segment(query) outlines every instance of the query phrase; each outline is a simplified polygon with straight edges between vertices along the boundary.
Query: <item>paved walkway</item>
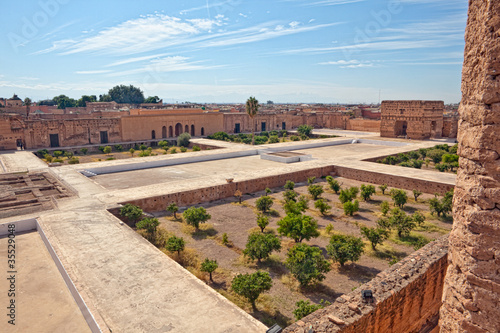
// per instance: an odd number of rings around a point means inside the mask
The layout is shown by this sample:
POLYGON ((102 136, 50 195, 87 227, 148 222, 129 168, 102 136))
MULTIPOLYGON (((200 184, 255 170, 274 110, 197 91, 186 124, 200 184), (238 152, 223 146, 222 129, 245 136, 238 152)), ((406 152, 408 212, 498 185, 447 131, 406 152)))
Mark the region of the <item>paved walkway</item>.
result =
MULTIPOLYGON (((59 200, 55 210, 39 213, 39 219, 49 239, 75 284, 103 331, 124 332, 138 331, 149 332, 265 332, 266 327, 213 290, 188 272, 110 214, 105 210, 121 202, 226 183, 226 178, 233 178, 237 181, 257 178, 334 164, 359 169, 454 184, 455 175, 386 165, 361 161, 367 158, 391 154, 433 146, 435 142, 398 141, 412 145, 396 147, 384 145, 357 144, 306 149, 300 148, 302 152, 312 153, 314 160, 300 163, 286 164, 266 161, 263 165, 257 156, 249 156, 256 161, 239 167, 235 159, 212 161, 211 171, 202 163, 157 168, 157 171, 145 170, 106 175, 96 181, 78 173, 90 165, 72 165, 50 168, 28 151, 17 151, 0 154, 0 158, 7 170, 15 171, 23 168, 31 171, 48 170, 78 193, 77 197, 59 200), (178 177, 162 177, 157 172, 164 172, 172 174, 173 170, 185 170, 185 174, 178 177), (119 184, 107 181, 106 177, 119 184)), ((243 151, 286 146, 290 151, 305 142, 258 146, 234 145, 222 142, 226 150, 243 151)), ((369 133, 347 133, 352 136, 325 140, 331 141, 358 138, 380 139, 369 133)), ((134 159, 134 162, 181 158, 183 154, 134 159)), ((128 163, 123 160, 94 162, 96 167, 128 163)), ((220 150, 197 152, 197 154, 217 154, 220 150)), ((307 144, 316 145, 320 140, 309 140, 307 144)), ((202 139, 194 140, 201 143, 202 139)))

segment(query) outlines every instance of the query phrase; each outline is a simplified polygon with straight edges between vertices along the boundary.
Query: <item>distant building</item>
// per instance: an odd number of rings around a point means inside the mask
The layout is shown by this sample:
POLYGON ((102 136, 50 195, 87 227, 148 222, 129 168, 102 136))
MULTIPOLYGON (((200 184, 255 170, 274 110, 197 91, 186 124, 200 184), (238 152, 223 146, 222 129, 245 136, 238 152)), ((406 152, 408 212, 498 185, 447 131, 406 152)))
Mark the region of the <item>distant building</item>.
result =
POLYGON ((444 101, 402 100, 400 101, 383 101, 381 107, 381 123, 380 132, 382 137, 401 137, 419 140, 433 138, 442 138, 443 126, 444 101))

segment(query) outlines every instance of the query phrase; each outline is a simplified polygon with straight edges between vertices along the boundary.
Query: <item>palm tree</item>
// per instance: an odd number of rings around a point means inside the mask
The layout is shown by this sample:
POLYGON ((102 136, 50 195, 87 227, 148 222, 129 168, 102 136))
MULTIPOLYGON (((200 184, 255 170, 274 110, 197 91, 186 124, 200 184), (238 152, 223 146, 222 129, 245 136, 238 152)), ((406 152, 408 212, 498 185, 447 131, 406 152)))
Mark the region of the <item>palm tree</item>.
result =
POLYGON ((32 103, 31 99, 28 97, 26 97, 24 101, 25 107, 26 105, 27 116, 29 116, 29 113, 30 107, 32 103))
POLYGON ((256 98, 251 96, 246 102, 246 111, 249 116, 252 120, 252 145, 254 145, 254 133, 255 127, 254 118, 257 113, 258 113, 259 103, 256 99, 256 98))

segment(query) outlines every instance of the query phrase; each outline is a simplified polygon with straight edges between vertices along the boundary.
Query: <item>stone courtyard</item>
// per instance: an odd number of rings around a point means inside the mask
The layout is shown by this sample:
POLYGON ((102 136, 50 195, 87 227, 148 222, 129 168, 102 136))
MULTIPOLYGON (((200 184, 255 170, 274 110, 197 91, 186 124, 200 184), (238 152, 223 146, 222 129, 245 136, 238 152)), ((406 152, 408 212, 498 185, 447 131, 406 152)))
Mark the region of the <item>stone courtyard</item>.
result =
MULTIPOLYGON (((245 152, 253 156, 228 158, 206 162, 190 163, 133 171, 119 172, 87 177, 80 172, 90 165, 67 165, 51 169, 29 151, 6 152, 0 155, 0 159, 13 170, 23 168, 38 172, 43 171, 62 181, 77 196, 56 200, 57 205, 50 210, 3 218, 0 222, 5 223, 36 217, 69 276, 102 331, 195 332, 201 330, 213 332, 264 332, 266 327, 207 286, 162 253, 108 212, 125 202, 145 202, 152 207, 166 207, 160 199, 172 194, 205 188, 214 189, 229 185, 227 179, 232 178, 235 184, 245 182, 262 190, 269 185, 264 180, 295 175, 305 181, 308 173, 329 170, 333 166, 360 174, 369 173, 373 179, 367 182, 377 183, 376 178, 415 182, 407 185, 409 190, 419 183, 454 187, 455 175, 450 174, 442 175, 427 171, 382 165, 363 161, 367 158, 429 147, 441 142, 396 140, 391 141, 366 133, 349 132, 338 138, 252 147, 221 142, 223 149, 197 152, 208 157, 223 152, 239 155, 245 152), (313 160, 288 164, 262 160, 256 154, 260 151, 292 151, 312 154, 313 160), (365 140, 369 143, 349 143, 337 145, 342 140, 365 140), (322 140, 324 147, 314 147, 322 140)), ((156 156, 143 158, 140 163, 155 163, 164 159, 185 159, 186 156, 156 156)), ((94 163, 98 168, 127 166, 127 162, 118 160, 94 163)), ((38 327, 44 327, 44 318, 37 322, 27 315, 19 314, 18 321, 27 321, 38 327)), ((203 139, 194 139, 214 146, 219 143, 203 139)), ((435 191, 431 185, 426 192, 431 194, 435 191)), ((214 197, 225 197, 222 193, 214 193, 214 197)))

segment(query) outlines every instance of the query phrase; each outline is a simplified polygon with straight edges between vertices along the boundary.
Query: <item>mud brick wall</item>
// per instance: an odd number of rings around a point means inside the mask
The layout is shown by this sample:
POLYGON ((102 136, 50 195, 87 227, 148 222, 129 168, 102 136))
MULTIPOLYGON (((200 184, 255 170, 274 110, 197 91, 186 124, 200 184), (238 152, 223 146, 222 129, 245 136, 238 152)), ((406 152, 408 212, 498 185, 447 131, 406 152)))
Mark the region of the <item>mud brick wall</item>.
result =
POLYGON ((378 132, 380 131, 380 127, 381 121, 379 120, 373 120, 354 118, 356 119, 350 119, 347 123, 347 130, 361 131, 370 132, 378 132))
POLYGON ((339 297, 331 306, 318 310, 284 329, 284 333, 328 333, 332 332, 351 333, 368 332, 372 333, 431 332, 438 332, 439 309, 441 305, 441 296, 447 264, 448 241, 446 236, 429 244, 405 258, 387 270, 378 274, 374 279, 350 293, 339 297), (370 304, 362 301, 361 290, 372 290, 374 297, 374 302, 370 304))
POLYGON ((454 186, 448 184, 428 181, 394 175, 349 168, 345 167, 335 166, 335 172, 337 176, 375 184, 386 184, 391 187, 409 190, 418 190, 424 193, 432 194, 436 193, 443 194, 454 188, 454 186))
POLYGON ((458 151, 460 167, 457 174, 457 181, 454 198, 454 224, 450 236, 450 261, 443 296, 443 306, 441 310, 441 332, 499 332, 500 324, 500 134, 500 0, 484 0, 482 1, 469 1, 469 14, 465 38, 466 42, 464 62, 462 74, 462 99, 459 109, 460 117, 458 139, 459 144, 458 151))
POLYGON ((443 121, 443 125, 442 136, 444 137, 455 138, 457 137, 458 127, 458 118, 456 117, 445 117, 443 121))
POLYGON ((333 170, 333 166, 328 166, 278 175, 242 181, 237 181, 220 185, 181 192, 174 193, 158 196, 130 201, 121 204, 129 203, 140 207, 144 210, 149 212, 164 211, 169 204, 175 202, 179 206, 187 206, 226 198, 233 197, 236 190, 240 190, 243 194, 261 191, 268 187, 271 188, 284 186, 287 180, 291 180, 295 182, 301 182, 306 181, 308 177, 320 177, 329 175, 333 170))

